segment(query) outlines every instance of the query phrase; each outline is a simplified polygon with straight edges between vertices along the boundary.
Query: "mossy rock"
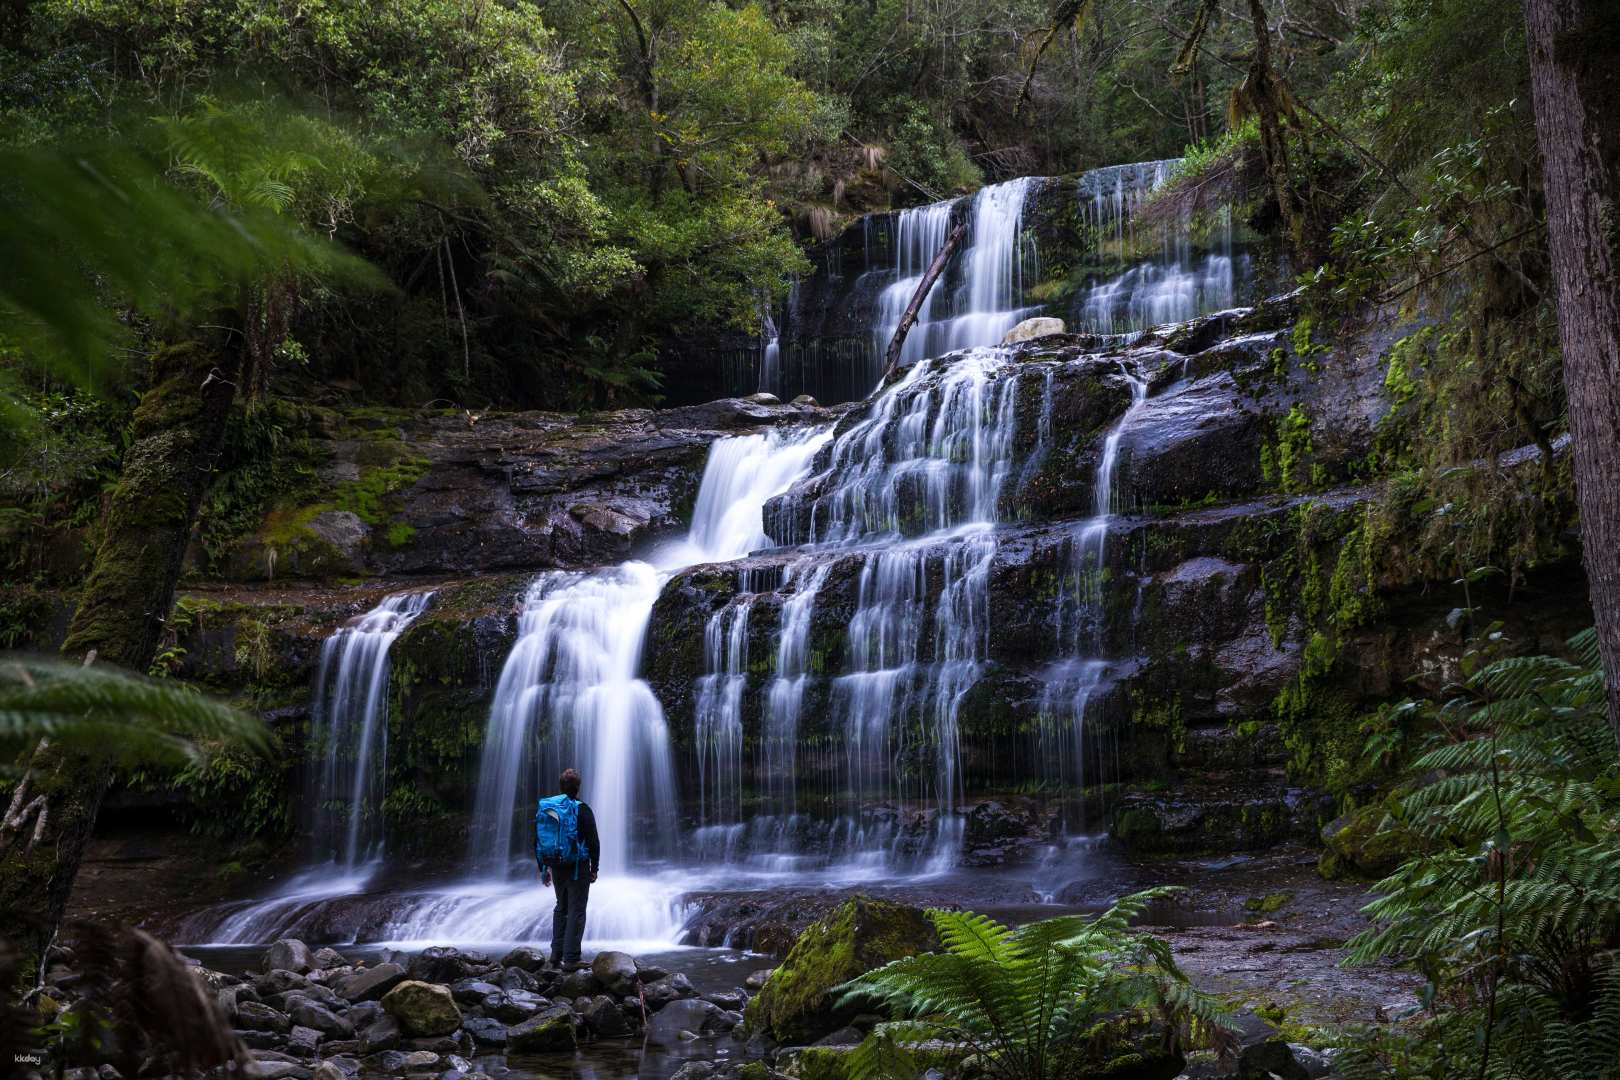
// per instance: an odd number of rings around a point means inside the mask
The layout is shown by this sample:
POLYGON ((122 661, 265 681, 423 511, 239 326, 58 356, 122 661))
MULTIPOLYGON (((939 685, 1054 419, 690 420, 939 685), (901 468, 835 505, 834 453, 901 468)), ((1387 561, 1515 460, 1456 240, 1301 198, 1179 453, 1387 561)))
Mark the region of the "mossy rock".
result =
POLYGON ((447 987, 414 980, 401 983, 382 997, 381 1004, 384 1010, 396 1019, 406 1035, 415 1038, 421 1038, 448 1035, 461 1026, 462 1017, 447 987))
POLYGON ((1418 852, 1418 839, 1407 828, 1396 824, 1387 829, 1383 827, 1386 815, 1381 805, 1362 807, 1323 826, 1321 837, 1326 849, 1319 860, 1318 869, 1323 877, 1333 879, 1352 877, 1381 878, 1393 871, 1400 863, 1418 852))
POLYGON ((861 1010, 853 1005, 837 1006, 833 988, 896 959, 938 948, 937 931, 921 909, 857 895, 805 930, 747 1008, 745 1022, 750 1032, 765 1032, 782 1044, 804 1044, 815 1040, 847 1024, 861 1010))

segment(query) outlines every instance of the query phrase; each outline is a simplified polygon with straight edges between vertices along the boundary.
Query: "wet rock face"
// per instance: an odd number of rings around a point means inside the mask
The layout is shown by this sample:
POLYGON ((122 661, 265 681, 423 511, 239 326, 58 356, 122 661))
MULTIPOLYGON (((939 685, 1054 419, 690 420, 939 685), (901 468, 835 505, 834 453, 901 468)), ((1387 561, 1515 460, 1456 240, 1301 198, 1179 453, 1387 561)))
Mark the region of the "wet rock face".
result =
POLYGON ((724 399, 672 410, 624 410, 584 418, 550 413, 359 416, 350 424, 339 414, 314 443, 323 488, 305 509, 281 508, 240 542, 219 568, 233 580, 330 578, 334 576, 450 574, 549 567, 588 567, 621 561, 646 541, 678 532, 695 496, 710 442, 726 434, 815 417, 821 411, 811 406, 724 399))

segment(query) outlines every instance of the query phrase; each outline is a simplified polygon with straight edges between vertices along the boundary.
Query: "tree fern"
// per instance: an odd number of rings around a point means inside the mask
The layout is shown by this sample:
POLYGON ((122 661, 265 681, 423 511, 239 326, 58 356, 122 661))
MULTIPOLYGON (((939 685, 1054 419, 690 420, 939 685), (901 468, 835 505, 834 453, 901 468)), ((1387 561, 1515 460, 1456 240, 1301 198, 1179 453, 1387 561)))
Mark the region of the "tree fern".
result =
POLYGON ((1569 641, 1572 658, 1514 656, 1478 665, 1450 699, 1428 710, 1443 735, 1411 764, 1424 783, 1389 806, 1389 816, 1418 838, 1422 850, 1374 888, 1378 896, 1364 909, 1376 924, 1349 942, 1348 963, 1392 960, 1415 967, 1430 980, 1416 1044, 1399 1034, 1360 1035, 1353 1058, 1397 1075, 1555 1077, 1616 1075, 1616 1055, 1600 1048, 1620 1035, 1593 1027, 1599 1016, 1620 1016, 1620 980, 1613 957, 1620 940, 1620 776, 1604 714, 1605 698, 1591 631, 1569 641))
POLYGON ((1152 902, 1176 890, 1162 887, 1125 897, 1099 916, 1062 916, 1011 929, 986 916, 964 912, 930 911, 944 951, 900 959, 844 985, 843 999, 859 998, 886 1006, 903 1021, 879 1026, 850 1056, 851 1076, 892 1078, 919 1072, 947 1047, 986 1075, 1016 1080, 1051 1080, 1075 1076, 1139 1039, 1162 1038, 1170 1050, 1193 1041, 1224 1047, 1228 1040, 1223 1010, 1187 984, 1164 941, 1130 928, 1152 902))

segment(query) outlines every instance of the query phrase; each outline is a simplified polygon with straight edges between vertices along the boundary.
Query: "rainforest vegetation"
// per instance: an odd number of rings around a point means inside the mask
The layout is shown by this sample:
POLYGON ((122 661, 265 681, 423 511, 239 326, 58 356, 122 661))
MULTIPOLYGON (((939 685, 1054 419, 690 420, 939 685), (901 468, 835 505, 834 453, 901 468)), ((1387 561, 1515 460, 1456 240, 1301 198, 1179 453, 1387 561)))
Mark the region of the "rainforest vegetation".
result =
MULTIPOLYGON (((690 359, 720 335, 758 336, 769 311, 826 261, 827 242, 867 214, 937 202, 1020 176, 1071 176, 1108 164, 1181 158, 1140 212, 1144 221, 1195 220, 1226 204, 1262 243, 1295 307, 1288 352, 1314 373, 1368 323, 1409 327, 1382 355, 1381 411, 1367 452, 1334 459, 1299 405, 1270 420, 1258 466, 1298 541, 1264 567, 1266 628, 1303 641, 1303 665, 1273 703, 1292 774, 1404 856, 1378 884, 1348 962, 1405 965, 1424 985, 1412 1015, 1318 1034, 1344 1076, 1609 1076, 1620 1024, 1620 247, 1620 11, 1595 0, 169 0, 23 0, 0 9, 0 645, 68 658, 8 660, 0 671, 0 930, 12 940, 0 969, 31 1007, 106 790, 157 774, 239 792, 278 744, 260 720, 200 696, 180 680, 181 585, 220 577, 244 536, 299 537, 314 513, 341 509, 404 548, 415 526, 393 520, 390 500, 428 470, 388 426, 405 412, 466 422, 523 409, 568 414, 586 426, 611 410, 687 403, 690 359), (1343 659, 1366 627, 1402 617, 1393 597, 1452 596, 1467 654, 1432 692, 1346 706, 1343 659), (1534 649, 1509 648, 1492 605, 1555 588, 1590 631, 1534 649), (377 457, 333 488, 311 440, 334 425, 377 457), (1328 490, 1357 492, 1350 525, 1317 535, 1328 490)), ((839 994, 885 1007, 896 1022, 868 1035, 851 1069, 874 1076, 927 1067, 938 1042, 971 1044, 980 1075, 1063 1077, 1157 1025, 1180 1047, 1232 1051, 1229 1013, 1190 986, 1162 941, 1131 928, 1157 891, 1089 915, 1008 927, 961 911, 929 914, 945 948, 840 979, 839 994)), ((233 657, 268 687, 278 662, 249 620, 233 657)), ((26 1045, 41 1016, 8 1008, 0 1051, 26 1045)), ((287 807, 263 798, 251 832, 288 839, 287 807)), ((190 1050, 152 1043, 200 1069, 234 1053, 190 1050)), ((1134 710, 1176 738, 1168 705, 1134 710)))

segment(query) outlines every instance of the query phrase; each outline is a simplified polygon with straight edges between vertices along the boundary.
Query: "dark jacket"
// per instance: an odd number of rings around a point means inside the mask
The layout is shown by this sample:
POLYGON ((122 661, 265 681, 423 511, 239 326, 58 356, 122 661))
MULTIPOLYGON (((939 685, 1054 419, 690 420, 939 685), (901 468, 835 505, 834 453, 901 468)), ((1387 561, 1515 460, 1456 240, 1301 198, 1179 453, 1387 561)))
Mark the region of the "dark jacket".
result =
MULTIPOLYGON (((600 842, 593 812, 587 804, 581 801, 578 808, 578 831, 580 839, 588 851, 589 857, 589 870, 594 873, 598 870, 600 862, 600 842)), ((567 874, 572 874, 576 865, 572 862, 564 862, 558 859, 553 865, 567 874)), ((584 868, 582 861, 580 868, 584 868)))

